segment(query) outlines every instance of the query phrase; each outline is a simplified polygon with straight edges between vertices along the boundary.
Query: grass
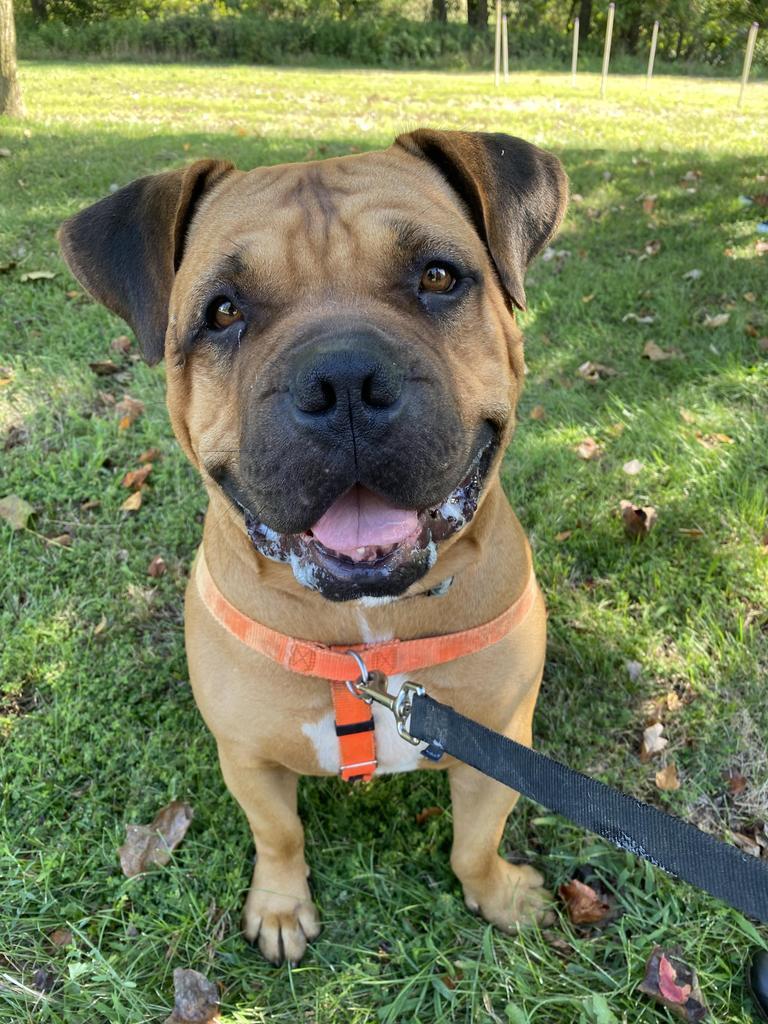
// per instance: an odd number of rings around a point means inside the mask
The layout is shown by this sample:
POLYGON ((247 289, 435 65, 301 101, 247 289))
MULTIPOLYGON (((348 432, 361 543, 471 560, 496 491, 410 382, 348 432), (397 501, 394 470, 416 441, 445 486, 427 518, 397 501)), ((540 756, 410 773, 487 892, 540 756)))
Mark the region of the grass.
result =
POLYGON ((705 997, 719 1024, 745 1024, 753 1019, 742 970, 749 947, 768 946, 767 930, 525 802, 510 820, 503 847, 534 861, 553 889, 586 863, 614 890, 622 915, 602 930, 579 934, 562 918, 554 929, 571 950, 555 948, 552 933, 505 938, 466 914, 448 864, 450 813, 445 779, 411 775, 352 790, 334 780, 303 782, 300 797, 323 933, 300 968, 271 968, 243 943, 236 929, 252 852, 245 820, 223 787, 213 748, 188 689, 180 622, 185 573, 201 531, 203 491, 172 440, 163 404, 163 373, 109 350, 122 323, 79 296, 57 252, 53 233, 63 217, 132 178, 213 153, 247 166, 385 146, 397 131, 420 124, 508 131, 552 148, 562 157, 577 195, 555 249, 571 253, 533 266, 526 316, 528 383, 504 473, 509 496, 530 535, 551 614, 549 659, 534 731, 539 749, 718 832, 748 831, 768 818, 768 704, 765 693, 768 646, 766 352, 766 260, 755 252, 757 209, 740 204, 739 195, 767 191, 768 85, 751 85, 742 112, 735 111, 737 84, 680 79, 611 79, 608 99, 597 99, 597 79, 523 73, 499 92, 481 75, 25 63, 21 69, 29 120, 2 124, 0 265, 15 261, 0 282, 0 435, 22 441, 1 455, 0 496, 16 492, 36 508, 30 531, 14 532, 0 522, 0 1019, 14 1023, 159 1022, 170 1012, 174 967, 194 967, 220 982, 226 1024, 487 1021, 595 1024, 672 1020, 635 991, 653 944, 680 945, 699 972, 705 997), (131 881, 121 876, 116 853, 128 821, 147 821, 172 798, 188 799, 196 811, 192 829, 167 868, 131 881), (122 476, 150 445, 163 450, 139 514, 120 513, 122 476), (670 748, 648 765, 637 758, 649 703, 675 693, 682 701, 663 711, 670 748), (659 524, 643 544, 625 540, 615 513, 623 497, 659 509, 659 524), (131 428, 120 432, 108 396, 140 398, 147 409, 131 428), (663 794, 653 780, 664 759, 675 761, 683 785, 663 794), (618 375, 590 385, 576 371, 587 359, 610 366, 618 375), (573 448, 588 435, 604 446, 600 461, 581 462, 573 448), (123 365, 121 377, 95 378, 87 363, 111 357, 123 365), (681 357, 655 364, 640 357, 649 338, 681 357), (730 794, 725 775, 735 767, 748 781, 742 793, 730 794), (165 577, 148 578, 147 563, 161 553, 169 566, 165 577), (46 936, 66 926, 74 941, 57 950, 46 936), (435 804, 447 812, 417 826, 415 813, 435 804), (70 531, 71 547, 51 546, 41 539, 70 531), (32 269, 55 271, 53 280, 21 281, 32 269), (707 328, 702 321, 724 311, 731 315, 722 327, 707 328), (623 319, 630 313, 655 316, 650 326, 623 319), (637 477, 621 469, 632 458, 644 463, 637 477), (653 213, 643 213, 641 197, 657 195, 653 213), (660 252, 642 259, 650 240, 661 241, 660 252), (626 661, 643 666, 632 679, 626 661))

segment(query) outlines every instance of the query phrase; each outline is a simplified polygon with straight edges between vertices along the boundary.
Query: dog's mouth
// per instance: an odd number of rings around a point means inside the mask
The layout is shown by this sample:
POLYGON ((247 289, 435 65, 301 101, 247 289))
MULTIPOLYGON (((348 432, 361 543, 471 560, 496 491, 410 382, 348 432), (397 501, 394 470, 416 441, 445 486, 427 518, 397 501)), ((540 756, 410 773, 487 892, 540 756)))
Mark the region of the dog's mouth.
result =
POLYGON ((340 496, 310 529, 300 533, 278 533, 243 508, 246 529, 258 552, 272 560, 289 563, 298 582, 331 600, 342 601, 366 597, 394 597, 400 595, 436 563, 438 543, 463 529, 474 517, 483 486, 498 446, 498 438, 492 437, 476 454, 465 476, 443 501, 422 511, 399 508, 358 483, 340 496))

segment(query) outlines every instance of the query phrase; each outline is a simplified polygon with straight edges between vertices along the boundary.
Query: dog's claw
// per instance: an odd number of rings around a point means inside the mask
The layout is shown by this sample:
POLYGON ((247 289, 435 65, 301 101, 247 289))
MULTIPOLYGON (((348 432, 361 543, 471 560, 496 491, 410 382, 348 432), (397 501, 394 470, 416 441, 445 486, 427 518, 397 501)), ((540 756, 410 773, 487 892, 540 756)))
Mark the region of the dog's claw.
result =
POLYGON ((260 889, 250 891, 243 913, 243 932, 248 941, 257 944, 260 951, 267 960, 276 966, 288 961, 295 967, 305 955, 308 942, 316 938, 320 931, 320 924, 316 908, 308 898, 297 898, 260 889))

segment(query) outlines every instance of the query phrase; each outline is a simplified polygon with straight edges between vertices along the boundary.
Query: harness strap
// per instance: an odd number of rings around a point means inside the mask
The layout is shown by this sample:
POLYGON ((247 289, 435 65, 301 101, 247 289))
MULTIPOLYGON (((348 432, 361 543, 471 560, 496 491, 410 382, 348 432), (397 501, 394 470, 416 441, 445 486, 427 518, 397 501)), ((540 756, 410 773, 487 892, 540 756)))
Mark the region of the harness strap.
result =
POLYGON ((388 676, 407 673, 445 663, 480 651, 500 641, 525 619, 535 600, 537 588, 533 570, 522 593, 511 606, 491 621, 463 631, 404 641, 396 639, 379 643, 351 645, 327 645, 288 636, 251 619, 229 602, 213 580, 201 545, 193 570, 200 595, 207 609, 220 625, 246 646, 294 673, 330 681, 340 748, 341 774, 344 779, 370 779, 376 767, 373 718, 370 706, 353 694, 346 683, 359 677, 359 667, 347 652, 351 650, 362 656, 368 669, 382 672, 388 676))

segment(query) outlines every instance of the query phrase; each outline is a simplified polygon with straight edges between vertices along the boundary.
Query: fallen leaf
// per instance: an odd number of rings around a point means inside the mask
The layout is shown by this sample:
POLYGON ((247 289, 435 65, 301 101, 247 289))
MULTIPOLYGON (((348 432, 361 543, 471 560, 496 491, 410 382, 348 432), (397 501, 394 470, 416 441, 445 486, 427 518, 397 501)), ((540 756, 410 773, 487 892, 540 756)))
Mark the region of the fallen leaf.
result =
POLYGON ((668 746, 669 740, 662 735, 665 726, 661 722, 657 722, 644 729, 640 753, 640 761, 644 763, 650 760, 653 755, 661 752, 668 746))
POLYGON ((174 801, 160 810, 149 826, 130 824, 126 826, 126 840, 119 850, 121 867, 126 877, 132 877, 147 870, 150 865, 163 866, 170 862, 171 854, 185 836, 193 816, 193 811, 189 804, 181 801, 174 801))
POLYGON ((666 950, 655 946, 646 965, 645 977, 637 988, 681 1019, 696 1024, 707 1019, 708 1011, 703 1002, 702 996, 695 971, 681 959, 678 949, 666 950))
POLYGON ((734 444, 734 439, 727 435, 720 433, 714 433, 704 434, 700 431, 696 431, 694 437, 704 447, 711 450, 717 447, 721 444, 734 444))
POLYGON ((142 495, 139 489, 127 497, 120 507, 120 510, 126 512, 135 512, 140 509, 142 502, 142 495))
POLYGON ((738 795, 744 791, 749 783, 747 779, 737 768, 731 768, 727 773, 728 788, 731 795, 738 795))
POLYGON ((556 534, 554 538, 556 542, 560 543, 565 541, 569 539, 572 535, 573 530, 565 530, 556 534))
POLYGON ((109 343, 112 350, 123 354, 127 354, 131 348, 132 342, 130 338, 124 334, 115 338, 109 343))
POLYGON ((638 507, 628 500, 622 500, 619 505, 625 531, 628 536, 635 538, 644 538, 654 527, 657 517, 656 509, 651 506, 638 507))
POLYGON ((12 367, 0 366, 0 386, 4 386, 11 383, 13 381, 15 374, 12 367))
POLYGON ((71 546, 73 539, 72 534, 67 533, 59 535, 45 538, 47 543, 54 546, 63 547, 67 547, 71 546))
POLYGON ((622 323, 632 321, 646 325, 655 323, 655 316, 648 314, 640 315, 631 312, 622 317, 622 323))
POLYGON ((167 568, 166 563, 162 556, 157 555, 153 558, 149 564, 147 572, 150 577, 157 578, 163 576, 165 573, 167 568))
POLYGON ((20 530, 26 528, 30 517, 34 512, 33 507, 23 499, 14 494, 10 494, 0 500, 0 518, 4 520, 10 525, 13 530, 20 530))
POLYGON ((757 295, 753 292, 749 291, 743 294, 743 299, 749 303, 754 304, 757 300, 757 295))
POLYGON ((762 853, 761 846, 757 843, 753 837, 740 832, 732 831, 731 835, 736 846, 749 856, 760 858, 762 853))
POLYGON ((17 447, 25 445, 29 439, 29 434, 27 428, 22 424, 16 424, 10 426, 3 444, 3 450, 7 452, 17 447))
POLYGON ((190 969, 176 968, 173 973, 174 985, 174 1007, 170 1016, 166 1019, 165 1024, 214 1024, 218 1019, 219 1003, 218 988, 216 984, 208 980, 203 974, 190 969))
POLYGON ((721 313, 713 316, 705 315, 704 319, 702 322, 703 326, 709 328, 714 329, 722 326, 729 322, 730 317, 730 313, 721 313))
POLYGON ((590 383, 594 383, 617 376, 617 371, 603 364, 590 361, 586 361, 578 367, 577 374, 590 383))
POLYGON ((642 198, 642 207, 643 211, 646 215, 650 215, 654 212, 657 196, 655 195, 648 195, 642 198))
POLYGON ((140 463, 153 462, 157 461, 162 458, 162 452, 157 448, 150 448, 145 450, 138 456, 138 460, 140 463))
POLYGON ((59 948, 70 945, 73 940, 73 934, 69 929, 63 928, 59 928, 48 934, 48 941, 55 947, 59 948))
POLYGON ((588 436, 576 446, 575 451, 580 458, 586 461, 598 460, 604 453, 602 447, 590 436, 588 436))
POLYGON ((112 360, 102 360, 89 363, 90 368, 97 376, 108 376, 120 372, 121 367, 112 360))
POLYGON ((49 280, 56 277, 56 272, 41 270, 39 271, 30 271, 21 275, 20 280, 22 283, 33 282, 39 280, 49 280))
POLYGON ((703 275, 703 271, 697 268, 693 268, 682 275, 684 280, 693 280, 691 281, 699 280, 703 275))
POLYGON ((415 816, 415 820, 418 825, 422 825, 429 819, 433 817, 442 815, 444 812, 443 808, 436 806, 430 806, 417 813, 415 816))
POLYGON ((595 292, 581 296, 581 303, 587 304, 591 302, 595 297, 595 292))
POLYGON ((53 972, 43 967, 39 967, 34 970, 31 982, 31 987, 35 990, 44 994, 51 992, 55 983, 55 976, 53 972))
POLYGON ((122 482, 122 486, 139 490, 145 483, 153 468, 153 464, 150 461, 140 468, 135 470, 128 471, 123 478, 122 482))
POLYGON ((657 255, 661 249, 661 241, 657 239, 654 239, 644 244, 644 252, 649 256, 657 255))
POLYGON ((546 415, 545 408, 541 405, 535 405, 531 410, 529 414, 530 419, 538 421, 544 419, 546 415))
POLYGON ((633 459, 623 464, 622 468, 624 473, 631 476, 638 475, 644 469, 644 465, 639 459, 633 459))
POLYGON ((121 401, 115 404, 115 408, 120 416, 119 425, 119 430, 124 430, 130 427, 143 412, 145 407, 143 402, 135 399, 126 394, 121 401))
POLYGON ((576 879, 572 879, 571 881, 560 886, 558 890, 558 894, 565 905, 570 919, 576 925, 580 924, 595 923, 603 920, 610 911, 610 904, 604 899, 590 886, 576 879))
POLYGON ((671 760, 664 768, 655 774, 655 779, 656 785, 660 790, 667 791, 674 791, 679 789, 681 785, 675 764, 671 760))
POLYGON ((665 703, 667 708, 670 712, 674 712, 682 708, 683 702, 678 694, 674 691, 669 691, 665 697, 665 703))
POLYGON ((101 501, 97 499, 89 499, 82 502, 79 507, 81 511, 89 511, 101 507, 101 501))
POLYGON ((662 361, 671 359, 680 358, 681 354, 679 350, 675 348, 669 350, 665 350, 658 345, 655 341, 649 340, 645 345, 643 349, 642 355, 654 362, 662 361))
POLYGON ((107 618, 103 614, 101 618, 93 630, 93 635, 97 636, 103 633, 107 626, 107 618))

